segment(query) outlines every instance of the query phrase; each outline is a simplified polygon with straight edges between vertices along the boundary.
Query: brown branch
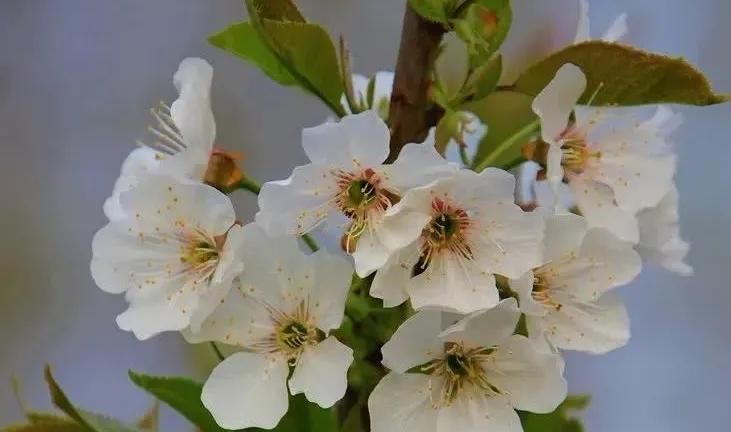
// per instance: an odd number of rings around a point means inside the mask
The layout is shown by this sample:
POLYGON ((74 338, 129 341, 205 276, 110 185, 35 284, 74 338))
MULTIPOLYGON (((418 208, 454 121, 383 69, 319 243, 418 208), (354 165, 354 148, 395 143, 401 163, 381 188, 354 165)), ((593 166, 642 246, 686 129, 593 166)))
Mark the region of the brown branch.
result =
POLYGON ((425 20, 414 11, 407 4, 404 19, 400 45, 389 112, 389 124, 391 132, 390 151, 388 162, 395 160, 402 147, 409 142, 421 142, 426 136, 430 127, 435 125, 439 118, 430 107, 428 96, 431 72, 445 30, 442 25, 425 20))

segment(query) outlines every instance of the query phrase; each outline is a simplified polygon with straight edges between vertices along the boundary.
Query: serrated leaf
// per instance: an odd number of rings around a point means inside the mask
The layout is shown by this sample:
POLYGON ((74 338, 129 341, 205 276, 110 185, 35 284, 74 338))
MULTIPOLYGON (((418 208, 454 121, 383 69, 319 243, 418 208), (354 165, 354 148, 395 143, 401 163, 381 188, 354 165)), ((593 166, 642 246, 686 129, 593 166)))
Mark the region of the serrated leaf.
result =
POLYGON ((473 159, 473 169, 480 171, 488 166, 505 167, 520 159, 522 146, 529 140, 521 134, 530 129, 537 119, 531 108, 532 97, 515 92, 501 91, 493 93, 486 98, 465 105, 463 109, 473 112, 487 127, 487 133, 480 143, 473 159))
POLYGON ((447 7, 450 2, 447 0, 408 0, 408 3, 411 8, 423 18, 429 21, 443 23, 447 23, 448 17, 446 10, 447 7))
POLYGON ((590 101, 592 105, 618 105, 625 106, 666 103, 673 103, 695 105, 709 105, 729 101, 729 95, 721 95, 714 93, 706 77, 685 60, 647 52, 628 46, 600 41, 590 41, 568 47, 553 54, 534 65, 524 72, 515 83, 516 90, 532 96, 537 95, 548 83, 563 64, 572 63, 581 68, 586 75, 588 83, 586 91, 579 103, 586 103, 590 101))
POLYGON ((538 414, 526 412, 520 412, 521 422, 523 426, 524 432, 582 432, 584 429, 579 419, 575 417, 573 411, 585 409, 591 399, 586 395, 569 395, 567 398, 554 412, 546 414, 538 414))
POLYGON ((290 0, 247 0, 247 5, 251 14, 252 8, 256 13, 256 17, 281 21, 304 22, 306 21, 304 17, 294 3, 290 0))
POLYGON ((217 432, 225 430, 218 426, 210 412, 203 406, 201 399, 202 385, 192 380, 181 377, 160 377, 141 374, 129 371, 129 378, 135 384, 172 408, 204 432, 217 432))
POLYGON ((273 54, 254 28, 252 24, 248 22, 233 24, 219 32, 209 36, 208 41, 214 46, 235 55, 260 68, 269 78, 278 83, 285 86, 290 86, 299 84, 295 79, 280 62, 278 58, 273 54))
POLYGON ((46 381, 53 404, 81 426, 89 432, 140 432, 140 430, 134 427, 104 416, 79 409, 73 405, 56 381, 52 374, 50 366, 46 365, 44 372, 44 377, 46 381))
POLYGON ((344 88, 335 48, 327 32, 318 24, 285 22, 263 19, 261 23, 263 33, 269 46, 282 65, 304 89, 317 96, 335 112, 342 115, 344 111, 340 103, 344 88))

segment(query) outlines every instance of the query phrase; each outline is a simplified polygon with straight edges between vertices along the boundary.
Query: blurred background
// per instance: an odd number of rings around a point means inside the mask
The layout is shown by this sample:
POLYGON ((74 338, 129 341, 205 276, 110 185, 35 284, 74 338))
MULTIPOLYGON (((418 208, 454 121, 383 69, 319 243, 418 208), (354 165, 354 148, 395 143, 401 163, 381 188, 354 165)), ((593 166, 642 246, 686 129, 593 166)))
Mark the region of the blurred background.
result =
MULTIPOLYGON (((329 114, 318 101, 295 90, 278 87, 253 68, 206 44, 207 35, 245 16, 241 0, 0 0, 0 235, 5 246, 0 249, 0 425, 22 419, 10 389, 9 377, 18 376, 29 406, 49 407, 42 379, 42 366, 48 361, 73 400, 88 409, 131 420, 142 414, 152 401, 127 381, 127 369, 158 374, 183 374, 201 378, 214 359, 207 346, 191 347, 173 333, 143 343, 117 328, 113 318, 126 307, 121 297, 105 294, 94 286, 88 270, 92 234, 106 222, 100 206, 112 187, 122 161, 151 120, 147 110, 162 100, 173 101, 172 75, 182 57, 202 56, 214 64, 213 107, 218 126, 217 144, 246 153, 245 167, 252 177, 262 181, 283 178, 305 158, 299 143, 300 128, 318 124, 329 114)), ((688 261, 695 267, 695 276, 682 278, 648 267, 634 284, 623 289, 633 321, 633 339, 627 347, 605 356, 569 355, 567 373, 572 391, 592 393, 593 401, 584 415, 588 432, 725 430, 731 419, 727 405, 731 376, 731 283, 727 272, 731 259, 731 205, 727 200, 731 178, 731 105, 702 109, 681 107, 687 121, 677 135, 679 158, 678 184, 684 237, 694 245, 688 261)), ((628 12, 631 42, 643 48, 684 57, 702 68, 719 91, 731 92, 731 3, 727 0, 593 0, 590 17, 597 37, 620 12, 628 12)), ((349 41, 356 71, 367 74, 393 67, 397 51, 404 0, 300 0, 304 14, 349 41)), ((510 43, 538 51, 545 43, 574 32, 577 0, 513 0, 516 24, 510 43)), ((252 218, 256 201, 241 192, 235 199, 242 218, 252 218)), ((163 430, 187 430, 188 426, 171 412, 163 411, 163 430)))

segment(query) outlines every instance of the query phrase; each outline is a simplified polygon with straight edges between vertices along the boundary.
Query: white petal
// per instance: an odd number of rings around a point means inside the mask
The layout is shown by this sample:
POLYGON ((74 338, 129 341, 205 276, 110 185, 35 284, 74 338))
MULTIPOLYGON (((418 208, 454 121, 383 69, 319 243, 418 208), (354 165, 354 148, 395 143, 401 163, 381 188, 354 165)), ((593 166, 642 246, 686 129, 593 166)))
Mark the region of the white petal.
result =
POLYGON ((604 151, 601 158, 601 172, 595 179, 608 185, 613 189, 615 200, 619 206, 635 212, 644 208, 655 206, 669 191, 672 187, 676 164, 676 157, 672 155, 649 157, 636 154, 614 154, 604 151))
POLYGON ((303 149, 313 163, 336 166, 347 170, 358 167, 367 168, 381 165, 388 155, 390 134, 386 125, 375 111, 368 110, 359 114, 346 116, 337 123, 330 122, 311 128, 304 129, 302 135, 303 149))
POLYGON ((377 227, 361 234, 357 241, 355 250, 350 254, 353 258, 355 266, 355 271, 359 277, 364 278, 385 265, 391 253, 381 240, 385 236, 380 233, 380 223, 377 223, 377 227))
POLYGON ((513 335, 498 347, 494 355, 485 367, 488 381, 506 395, 512 405, 517 409, 540 413, 552 412, 565 398, 567 393, 567 384, 562 375, 562 363, 558 355, 537 351, 530 340, 522 336, 513 335))
POLYGON ((212 67, 204 60, 197 58, 187 58, 182 61, 174 77, 174 82, 180 94, 179 98, 173 102, 170 108, 172 119, 184 138, 185 144, 190 148, 196 148, 208 153, 212 150, 216 132, 216 128, 210 104, 210 91, 213 73, 212 67))
POLYGON ((451 175, 458 171, 458 167, 454 164, 450 163, 440 155, 434 147, 434 143, 425 142, 423 143, 410 143, 405 145, 401 150, 397 159, 392 165, 384 167, 391 183, 400 190, 404 191, 418 186, 422 186, 439 178, 451 175))
POLYGON ((309 308, 318 328, 326 332, 341 326, 346 299, 350 286, 353 268, 345 258, 331 254, 321 249, 307 258, 314 277, 314 281, 310 290, 309 308))
POLYGON ((292 394, 304 393, 308 400, 324 408, 330 408, 343 397, 347 388, 347 371, 353 360, 353 350, 338 341, 335 337, 331 336, 314 346, 305 348, 289 381, 289 387, 292 394))
POLYGON ((495 307, 489 310, 470 315, 443 332, 442 337, 444 341, 465 342, 472 346, 479 346, 488 347, 500 344, 512 335, 520 317, 520 312, 518 309, 516 300, 513 297, 502 301, 495 307))
POLYGON ((618 207, 614 201, 614 195, 611 189, 606 185, 591 181, 581 181, 575 178, 569 184, 581 213, 586 219, 589 227, 596 228, 603 228, 611 232, 620 239, 633 243, 638 242, 639 232, 637 221, 634 214, 618 207))
POLYGON ((629 320, 626 310, 620 299, 612 293, 605 293, 597 301, 589 303, 564 304, 560 310, 551 310, 543 319, 546 336, 550 343, 561 349, 582 351, 597 354, 603 354, 625 345, 630 338, 629 320))
POLYGON ((544 258, 546 262, 562 257, 568 253, 579 248, 583 240, 587 230, 587 224, 586 219, 580 216, 568 213, 554 216, 547 218, 544 241, 544 258))
POLYGON ((211 413, 218 424, 223 428, 234 430, 252 427, 271 429, 277 425, 288 409, 288 395, 286 384, 288 369, 286 361, 282 359, 274 360, 263 355, 251 353, 237 353, 228 357, 214 369, 203 387, 201 398, 202 403, 211 413))
POLYGON ((104 212, 109 220, 116 220, 121 219, 127 216, 124 212, 120 200, 120 194, 133 188, 144 175, 156 169, 159 165, 159 153, 147 147, 138 147, 129 154, 123 163, 121 169, 120 176, 115 183, 112 195, 104 202, 104 212))
POLYGON ((628 32, 627 17, 627 13, 621 13, 613 22, 601 38, 601 40, 608 42, 616 42, 625 37, 628 32))
POLYGON ((579 0, 579 17, 576 34, 574 41, 575 44, 591 40, 591 36, 589 12, 589 5, 588 0, 579 0))
POLYGON ((490 397, 475 396, 458 398, 453 404, 438 409, 437 432, 484 432, 489 431, 512 432, 523 432, 519 417, 513 408, 505 398, 500 396, 490 397))
POLYGON ((220 304, 195 331, 187 328, 182 334, 189 343, 198 343, 208 341, 215 341, 239 347, 250 347, 254 344, 271 335, 275 330, 268 310, 254 297, 245 292, 239 280, 236 280, 226 298, 220 304))
POLYGON ((400 374, 391 372, 380 381, 371 394, 368 401, 372 432, 436 432, 437 412, 432 406, 430 400, 431 394, 429 390, 429 376, 421 374, 400 374))
POLYGON ((258 197, 259 211, 256 215, 256 221, 271 235, 299 235, 309 232, 334 213, 339 211, 330 203, 337 191, 337 184, 328 167, 324 165, 314 164, 309 164, 302 166, 296 167, 289 178, 285 180, 268 182, 263 185, 258 197))
POLYGON ((525 212, 511 201, 483 204, 474 217, 474 232, 470 246, 475 262, 479 264, 483 270, 502 275, 511 278, 517 278, 529 270, 540 265, 542 261, 542 242, 545 223, 544 216, 538 212, 525 212))
MULTIPOLYGON (((161 299, 156 302, 147 302, 143 304, 136 305, 132 305, 124 312, 117 317, 116 321, 119 328, 125 331, 132 331, 139 340, 146 340, 164 331, 178 331, 188 327, 191 315, 183 313, 183 309, 178 307, 171 307, 167 301, 161 299)), ((189 307, 194 308, 195 302, 185 302, 189 307)))
MULTIPOLYGON (((384 245, 388 251, 395 251, 405 247, 411 244, 421 236, 423 230, 431 220, 431 215, 423 211, 416 210, 409 206, 410 201, 418 199, 419 192, 407 193, 405 200, 390 209, 382 220, 378 228, 378 235, 384 245)), ((428 204, 428 201, 420 201, 420 203, 428 204)))
POLYGON ((584 73, 575 65, 568 63, 560 68, 550 83, 537 95, 532 104, 533 110, 541 119, 541 128, 543 139, 547 142, 551 143, 556 141, 567 126, 570 115, 586 88, 587 82, 584 73))
POLYGON ((544 307, 533 299, 532 294, 534 286, 534 275, 531 270, 519 278, 510 280, 510 288, 518 294, 520 309, 521 312, 527 315, 536 316, 543 316, 546 312, 544 307))
POLYGON ((458 257, 452 254, 443 253, 432 259, 424 272, 412 278, 407 288, 414 309, 435 308, 460 313, 470 313, 478 310, 491 308, 499 302, 499 297, 495 283, 494 275, 483 270, 473 261, 458 257))
POLYGON ((403 323, 396 331, 392 337, 382 348, 383 365, 395 372, 403 373, 411 368, 428 362, 442 352, 442 344, 438 336, 442 331, 443 327, 442 312, 431 310, 418 312, 403 323))
POLYGON ((406 248, 402 251, 391 256, 384 266, 377 271, 370 288, 370 296, 383 300, 384 307, 394 307, 399 305, 408 299, 407 287, 410 281, 412 270, 418 259, 418 253, 415 244, 406 248))

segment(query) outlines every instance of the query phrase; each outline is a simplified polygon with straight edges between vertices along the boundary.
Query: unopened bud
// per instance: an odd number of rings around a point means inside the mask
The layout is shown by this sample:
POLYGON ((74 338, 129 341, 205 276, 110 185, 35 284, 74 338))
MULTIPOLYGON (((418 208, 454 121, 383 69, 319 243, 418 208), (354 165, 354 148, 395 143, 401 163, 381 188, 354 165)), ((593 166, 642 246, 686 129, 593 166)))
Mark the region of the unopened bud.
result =
POLYGON ((204 183, 208 184, 220 190, 227 190, 243 178, 243 174, 237 165, 237 161, 242 159, 242 156, 236 153, 226 152, 219 149, 214 149, 210 156, 208 165, 203 179, 204 183))

